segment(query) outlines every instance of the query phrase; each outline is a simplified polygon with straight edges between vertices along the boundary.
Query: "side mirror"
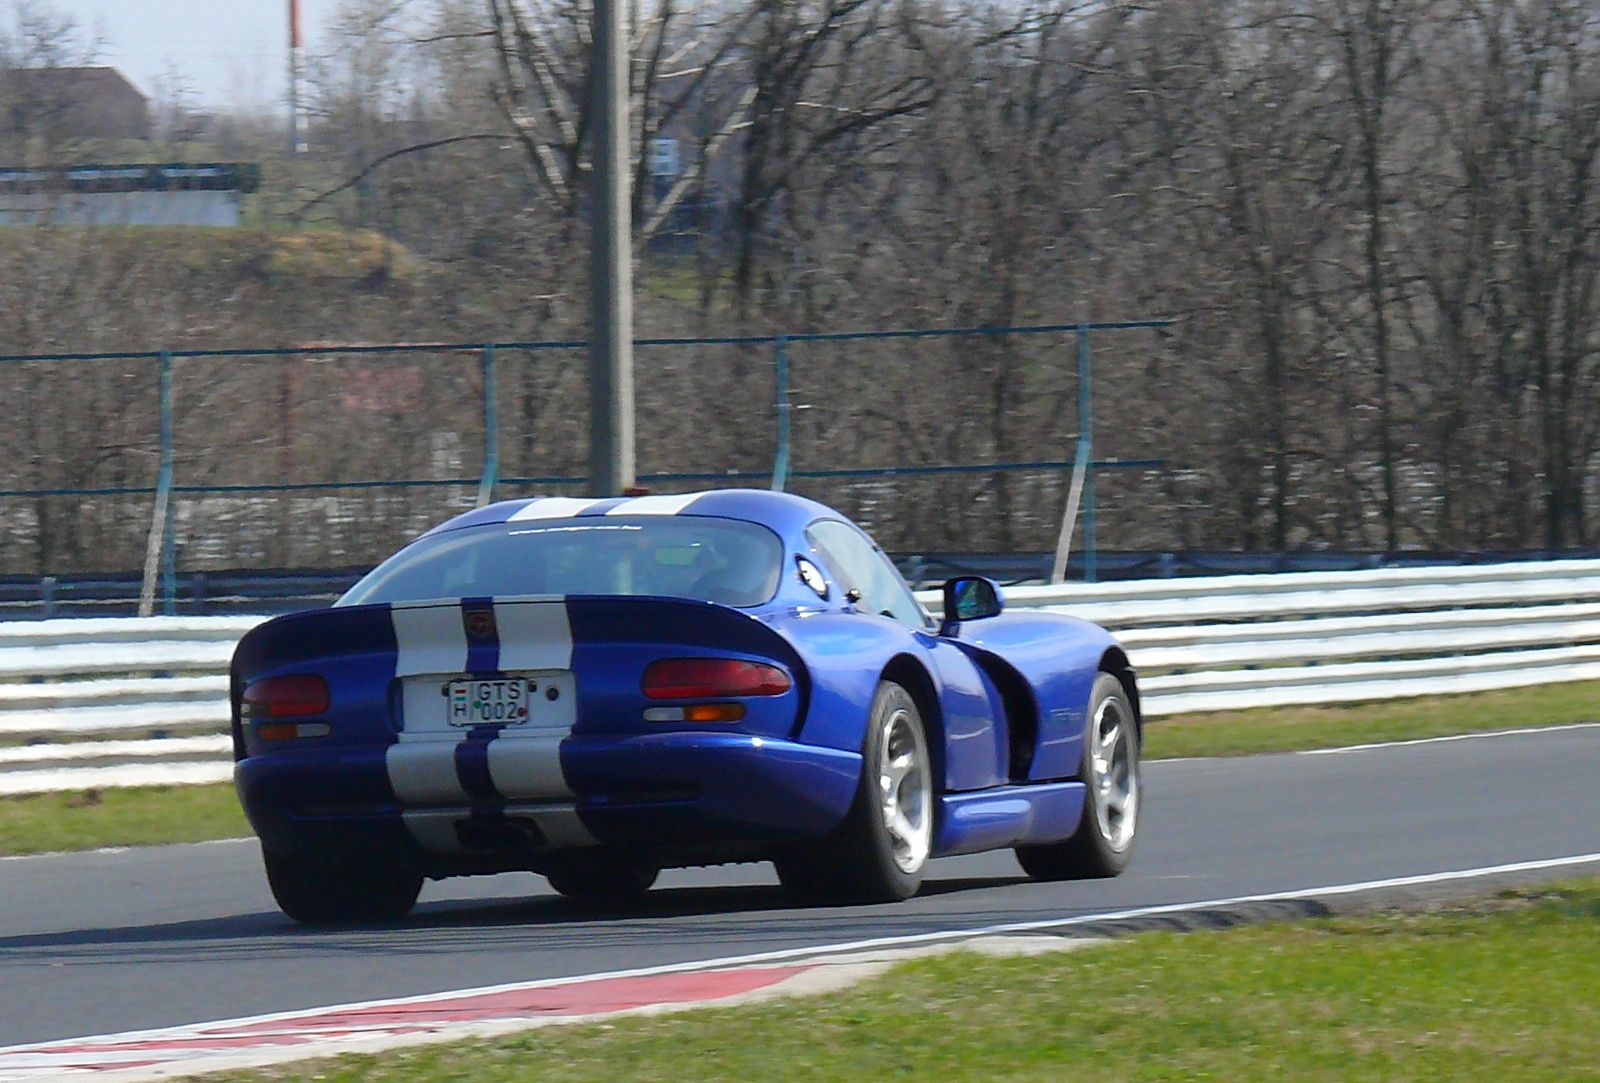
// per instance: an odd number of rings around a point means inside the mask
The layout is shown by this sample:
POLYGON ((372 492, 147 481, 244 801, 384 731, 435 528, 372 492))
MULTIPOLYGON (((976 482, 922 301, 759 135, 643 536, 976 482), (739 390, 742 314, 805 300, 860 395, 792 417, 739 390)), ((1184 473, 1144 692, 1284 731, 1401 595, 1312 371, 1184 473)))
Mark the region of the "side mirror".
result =
POLYGON ((943 585, 943 604, 945 625, 947 629, 961 622, 983 619, 1002 613, 1003 605, 998 585, 990 579, 974 576, 962 576, 946 581, 943 585))

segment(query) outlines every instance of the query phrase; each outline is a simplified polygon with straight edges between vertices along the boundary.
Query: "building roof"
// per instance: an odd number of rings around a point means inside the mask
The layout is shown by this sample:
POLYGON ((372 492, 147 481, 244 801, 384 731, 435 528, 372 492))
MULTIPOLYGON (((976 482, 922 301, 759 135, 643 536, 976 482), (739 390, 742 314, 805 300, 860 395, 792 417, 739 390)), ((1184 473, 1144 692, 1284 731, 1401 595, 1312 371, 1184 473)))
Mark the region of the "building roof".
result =
POLYGON ((150 130, 148 97, 125 78, 119 70, 108 67, 43 67, 0 70, 0 119, 12 133, 73 138, 147 138, 150 130))
POLYGON ((104 66, 84 67, 28 67, 7 69, 0 73, 0 85, 15 83, 40 87, 52 93, 74 97, 113 96, 125 98, 135 96, 141 101, 148 102, 148 97, 128 80, 118 69, 104 66))

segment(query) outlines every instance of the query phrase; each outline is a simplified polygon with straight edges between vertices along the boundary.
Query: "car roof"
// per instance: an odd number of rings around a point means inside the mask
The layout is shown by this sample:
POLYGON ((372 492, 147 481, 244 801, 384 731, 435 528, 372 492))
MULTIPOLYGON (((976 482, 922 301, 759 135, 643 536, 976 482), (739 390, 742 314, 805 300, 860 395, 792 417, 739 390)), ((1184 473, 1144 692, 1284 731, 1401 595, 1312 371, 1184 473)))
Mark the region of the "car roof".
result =
POLYGON ((740 520, 764 525, 788 539, 819 518, 847 518, 824 504, 788 493, 754 489, 720 489, 678 494, 654 494, 632 497, 600 498, 551 496, 503 501, 458 515, 434 528, 428 534, 505 522, 616 516, 705 516, 740 520))

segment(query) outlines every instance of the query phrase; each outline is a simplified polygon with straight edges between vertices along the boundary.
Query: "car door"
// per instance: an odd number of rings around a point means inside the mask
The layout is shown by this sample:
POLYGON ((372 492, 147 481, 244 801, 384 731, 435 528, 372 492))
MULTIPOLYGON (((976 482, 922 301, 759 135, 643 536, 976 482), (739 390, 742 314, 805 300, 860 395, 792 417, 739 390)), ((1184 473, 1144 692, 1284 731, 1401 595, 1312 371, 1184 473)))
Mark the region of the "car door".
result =
POLYGON ((842 591, 856 593, 855 609, 862 619, 893 620, 908 628, 920 648, 940 697, 944 728, 944 790, 950 792, 984 789, 1007 781, 1007 740, 1004 711, 998 693, 965 652, 938 637, 937 624, 924 610, 891 561, 862 530, 841 520, 821 519, 809 525, 806 537, 842 591))

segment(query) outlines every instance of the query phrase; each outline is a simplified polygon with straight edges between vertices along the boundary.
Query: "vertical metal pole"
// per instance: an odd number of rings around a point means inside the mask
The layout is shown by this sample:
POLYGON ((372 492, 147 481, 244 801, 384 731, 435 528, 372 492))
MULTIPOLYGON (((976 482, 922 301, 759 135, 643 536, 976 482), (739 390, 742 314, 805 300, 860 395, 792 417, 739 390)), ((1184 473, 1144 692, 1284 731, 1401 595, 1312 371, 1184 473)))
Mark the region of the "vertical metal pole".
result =
POLYGON ((172 367, 170 354, 162 350, 159 360, 161 465, 158 488, 164 495, 165 520, 163 525, 162 574, 164 613, 170 616, 176 613, 175 502, 172 497, 174 446, 172 367))
POLYGON ((163 585, 164 611, 170 615, 175 609, 175 553, 173 547, 174 518, 172 505, 173 447, 171 357, 163 350, 158 356, 159 464, 150 531, 148 537, 137 613, 141 617, 152 616, 158 572, 163 585))
POLYGON ((291 154, 302 154, 308 152, 306 104, 304 91, 304 48, 301 24, 301 9, 300 0, 289 0, 288 16, 289 20, 289 141, 291 154))
POLYGON ((499 429, 495 369, 495 353, 493 345, 484 345, 481 356, 484 406, 485 443, 483 465, 476 505, 482 507, 493 501, 499 470, 499 429))
POLYGON ((1080 447, 1080 458, 1085 464, 1085 475, 1083 485, 1084 548, 1084 580, 1089 583, 1097 580, 1092 422, 1091 349, 1088 329, 1080 326, 1076 331, 1078 366, 1078 392, 1080 447))
POLYGON ((626 14, 617 0, 596 0, 594 9, 592 85, 595 119, 593 139, 594 181, 591 286, 592 291, 590 489, 594 496, 615 496, 635 486, 635 453, 632 333, 631 230, 629 187, 630 148, 628 54, 626 44, 626 14))
POLYGON ((775 399, 777 426, 777 443, 771 487, 775 491, 785 491, 790 468, 791 446, 791 416, 789 363, 786 337, 779 335, 774 342, 775 370, 775 399))
POLYGON ((1080 435, 1077 445, 1074 467, 1070 478, 1068 495, 1049 581, 1052 585, 1065 582, 1067 567, 1070 555, 1070 542, 1080 509, 1084 483, 1089 470, 1088 445, 1080 435))

